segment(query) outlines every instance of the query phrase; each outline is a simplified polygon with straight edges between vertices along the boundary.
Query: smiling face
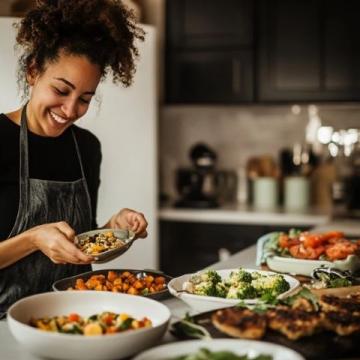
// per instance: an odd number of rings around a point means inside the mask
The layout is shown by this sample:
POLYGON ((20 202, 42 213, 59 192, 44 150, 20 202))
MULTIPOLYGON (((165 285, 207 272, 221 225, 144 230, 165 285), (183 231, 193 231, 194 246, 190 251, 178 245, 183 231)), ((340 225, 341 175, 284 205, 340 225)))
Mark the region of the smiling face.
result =
POLYGON ((43 72, 39 73, 34 71, 32 75, 28 74, 27 79, 31 88, 31 94, 27 109, 28 126, 29 130, 41 136, 56 137, 60 135, 72 124, 87 112, 91 99, 95 92, 101 77, 101 72, 99 66, 90 62, 85 56, 77 55, 69 55, 61 51, 56 61, 47 63, 43 72))

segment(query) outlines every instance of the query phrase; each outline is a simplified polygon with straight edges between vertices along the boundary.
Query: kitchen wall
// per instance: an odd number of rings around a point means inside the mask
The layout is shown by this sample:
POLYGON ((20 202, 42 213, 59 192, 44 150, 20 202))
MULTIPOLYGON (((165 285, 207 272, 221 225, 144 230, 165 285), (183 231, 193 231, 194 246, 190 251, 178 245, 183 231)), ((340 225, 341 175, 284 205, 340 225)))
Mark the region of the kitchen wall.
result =
MULTIPOLYGON (((271 154, 277 158, 280 149, 287 146, 291 147, 295 142, 302 142, 305 138, 305 130, 309 119, 308 110, 308 105, 302 105, 295 107, 290 105, 272 106, 186 106, 162 106, 160 114, 159 134, 160 178, 160 188, 162 192, 173 198, 176 194, 174 183, 175 171, 177 167, 190 165, 188 154, 189 149, 195 142, 203 141, 209 144, 218 154, 218 168, 237 169, 244 165, 250 156, 262 154, 271 154)), ((360 104, 333 104, 316 106, 323 126, 332 126, 336 129, 345 128, 360 128, 360 104)))

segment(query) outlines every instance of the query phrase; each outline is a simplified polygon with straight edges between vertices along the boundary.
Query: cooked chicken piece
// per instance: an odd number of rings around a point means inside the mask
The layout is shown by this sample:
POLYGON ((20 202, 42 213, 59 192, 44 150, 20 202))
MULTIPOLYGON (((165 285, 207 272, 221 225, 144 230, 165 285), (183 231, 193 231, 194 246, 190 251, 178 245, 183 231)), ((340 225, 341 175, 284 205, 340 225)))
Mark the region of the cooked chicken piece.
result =
POLYGON ((317 312, 311 311, 307 311, 303 310, 284 307, 278 307, 275 309, 267 311, 267 315, 269 327, 272 329, 280 332, 292 340, 295 340, 301 337, 312 335, 316 331, 320 325, 320 316, 317 312))
POLYGON ((352 333, 360 331, 360 315, 355 316, 349 312, 328 311, 330 312, 324 312, 321 314, 323 326, 327 329, 335 332, 339 335, 343 336, 352 334, 352 333))
POLYGON ((292 305, 292 308, 306 311, 314 311, 316 310, 311 302, 307 299, 302 297, 298 297, 294 302, 292 305))
POLYGON ((320 302, 321 310, 324 312, 339 311, 344 312, 348 312, 356 316, 360 316, 360 300, 358 295, 342 298, 330 295, 323 295, 320 299, 319 304, 320 302))
POLYGON ((230 336, 239 338, 254 339, 260 339, 264 334, 266 327, 266 316, 252 311, 248 309, 234 307, 220 310, 213 314, 212 318, 212 322, 214 326, 222 332, 230 336))

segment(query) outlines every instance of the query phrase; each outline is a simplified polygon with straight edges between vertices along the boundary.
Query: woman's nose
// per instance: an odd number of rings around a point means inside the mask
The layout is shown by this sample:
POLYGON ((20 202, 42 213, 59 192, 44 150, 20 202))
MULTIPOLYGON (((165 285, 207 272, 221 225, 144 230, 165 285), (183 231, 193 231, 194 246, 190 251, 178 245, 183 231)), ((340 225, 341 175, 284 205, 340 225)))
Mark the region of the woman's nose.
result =
POLYGON ((76 102, 74 101, 68 101, 64 103, 61 108, 62 112, 65 114, 68 119, 75 120, 77 117, 77 109, 76 102))

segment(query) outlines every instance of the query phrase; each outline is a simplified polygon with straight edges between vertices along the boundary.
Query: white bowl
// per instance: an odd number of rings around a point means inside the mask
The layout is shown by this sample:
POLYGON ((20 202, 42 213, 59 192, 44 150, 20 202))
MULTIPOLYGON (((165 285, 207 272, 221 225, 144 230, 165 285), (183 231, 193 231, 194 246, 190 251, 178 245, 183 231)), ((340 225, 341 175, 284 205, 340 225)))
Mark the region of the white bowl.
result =
POLYGON ((144 352, 136 356, 134 360, 169 360, 182 355, 193 353, 202 348, 206 348, 212 351, 229 351, 239 355, 247 355, 252 358, 261 354, 272 355, 274 360, 305 360, 302 356, 296 352, 286 347, 266 342, 249 340, 221 339, 215 339, 211 340, 192 340, 162 345, 144 352))
POLYGON ((53 358, 74 360, 81 359, 93 360, 118 359, 130 356, 151 346, 158 342, 166 331, 170 315, 168 308, 157 301, 142 297, 108 292, 80 291, 52 292, 35 295, 19 300, 11 306, 8 312, 8 324, 11 332, 19 343, 23 345, 28 351, 36 355, 53 358), (136 318, 148 317, 153 322, 153 327, 127 331, 122 333, 108 335, 88 336, 48 332, 37 329, 28 325, 31 317, 39 318, 44 316, 67 315, 71 313, 77 313, 84 317, 103 312, 108 311, 119 313, 127 313, 136 318))
POLYGON ((354 272, 360 268, 360 258, 355 255, 350 255, 344 260, 329 261, 321 260, 314 260, 300 259, 288 257, 274 256, 269 256, 266 260, 268 267, 272 270, 284 273, 296 274, 300 275, 311 276, 313 270, 320 267, 333 268, 345 271, 349 271, 354 272))
MULTIPOLYGON (((236 305, 241 301, 243 301, 247 304, 254 304, 260 300, 258 299, 246 299, 242 300, 238 299, 228 299, 216 297, 191 294, 183 291, 183 286, 184 282, 188 281, 193 274, 186 274, 171 280, 168 285, 169 292, 174 296, 182 300, 194 309, 200 312, 203 312, 236 305)), ((284 298, 290 295, 300 286, 300 282, 296 279, 288 275, 283 275, 285 279, 290 285, 290 289, 277 297, 280 298, 284 298)), ((217 273, 224 279, 229 278, 231 271, 236 271, 239 269, 227 269, 223 270, 217 270, 217 273)), ((258 272, 264 275, 276 275, 276 273, 254 269, 244 269, 245 271, 252 272, 258 272)))

